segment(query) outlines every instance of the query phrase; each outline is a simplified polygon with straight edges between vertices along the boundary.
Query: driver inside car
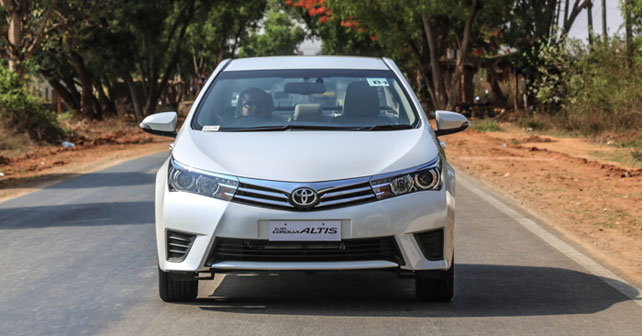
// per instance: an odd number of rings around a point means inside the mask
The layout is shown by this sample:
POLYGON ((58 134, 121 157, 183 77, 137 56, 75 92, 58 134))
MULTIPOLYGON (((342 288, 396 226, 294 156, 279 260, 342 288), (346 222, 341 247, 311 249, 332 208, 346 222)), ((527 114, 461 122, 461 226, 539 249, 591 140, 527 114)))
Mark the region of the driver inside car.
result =
POLYGON ((269 120, 273 109, 273 104, 271 95, 260 89, 256 88, 249 88, 240 93, 237 106, 236 117, 238 119, 244 119, 248 118, 257 119, 269 120))

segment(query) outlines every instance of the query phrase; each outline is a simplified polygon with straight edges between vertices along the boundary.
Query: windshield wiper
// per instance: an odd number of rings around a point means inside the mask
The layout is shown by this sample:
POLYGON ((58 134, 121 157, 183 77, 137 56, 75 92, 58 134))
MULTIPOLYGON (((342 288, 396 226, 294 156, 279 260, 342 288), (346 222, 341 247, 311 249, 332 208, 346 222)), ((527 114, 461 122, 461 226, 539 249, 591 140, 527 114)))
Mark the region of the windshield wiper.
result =
POLYGON ((394 130, 411 129, 413 125, 403 124, 391 124, 387 125, 377 125, 365 127, 360 127, 355 130, 362 131, 369 131, 390 130, 394 130))
POLYGON ((331 126, 315 125, 285 124, 287 125, 268 126, 246 127, 222 127, 219 131, 228 132, 247 132, 270 131, 279 131, 300 129, 305 130, 354 130, 354 127, 331 126))

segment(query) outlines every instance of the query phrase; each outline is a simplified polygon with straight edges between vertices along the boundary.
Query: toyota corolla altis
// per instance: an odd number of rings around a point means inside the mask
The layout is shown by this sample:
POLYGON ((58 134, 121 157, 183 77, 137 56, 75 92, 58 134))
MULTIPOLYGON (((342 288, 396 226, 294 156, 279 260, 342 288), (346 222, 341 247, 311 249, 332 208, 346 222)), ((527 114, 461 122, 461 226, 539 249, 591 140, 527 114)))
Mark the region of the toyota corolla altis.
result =
POLYGON ((196 299, 199 280, 219 272, 393 270, 416 277, 416 293, 419 298, 432 301, 450 301, 453 295, 454 274, 455 172, 447 161, 437 136, 461 131, 469 125, 466 118, 454 112, 435 111, 437 130, 432 128, 409 84, 391 59, 354 57, 267 57, 226 60, 219 64, 196 99, 180 130, 176 132, 177 115, 173 111, 147 116, 140 127, 153 134, 176 137, 169 156, 157 173, 155 211, 160 297, 166 301, 190 301, 196 299))

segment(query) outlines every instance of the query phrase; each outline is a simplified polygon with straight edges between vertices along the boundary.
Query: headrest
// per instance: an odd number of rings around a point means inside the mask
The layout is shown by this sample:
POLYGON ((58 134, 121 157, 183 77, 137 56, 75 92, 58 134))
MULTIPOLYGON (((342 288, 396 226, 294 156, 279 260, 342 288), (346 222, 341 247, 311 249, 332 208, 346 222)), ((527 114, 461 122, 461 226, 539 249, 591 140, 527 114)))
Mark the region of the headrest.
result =
POLYGON ((293 120, 297 120, 303 117, 303 118, 311 116, 320 116, 322 113, 322 108, 320 104, 297 104, 294 111, 293 120))
POLYGON ((359 117, 372 116, 376 116, 380 113, 379 98, 376 87, 371 87, 366 81, 359 81, 355 82, 351 82, 347 87, 344 100, 344 107, 343 116, 355 116, 359 117))

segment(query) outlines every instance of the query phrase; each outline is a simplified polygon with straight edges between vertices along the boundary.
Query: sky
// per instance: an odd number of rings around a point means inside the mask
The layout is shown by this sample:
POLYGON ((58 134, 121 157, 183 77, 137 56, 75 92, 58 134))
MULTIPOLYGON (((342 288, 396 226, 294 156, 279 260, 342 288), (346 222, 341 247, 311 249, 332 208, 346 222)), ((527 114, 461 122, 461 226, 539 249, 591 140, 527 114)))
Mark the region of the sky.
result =
MULTIPOLYGON (((620 9, 620 0, 606 0, 607 20, 607 32, 610 37, 615 34, 624 35, 623 18, 620 9)), ((588 18, 587 11, 583 10, 576 19, 569 33, 570 37, 583 40, 588 40, 588 18)), ((594 4, 592 10, 593 24, 594 34, 601 36, 602 32, 602 11, 601 0, 593 0, 594 4)), ((306 55, 315 55, 321 51, 321 40, 311 40, 307 39, 298 48, 306 55)), ((564 8, 562 7, 560 15, 560 23, 563 22, 564 8)), ((573 0, 571 0, 571 5, 572 6, 573 0)))

